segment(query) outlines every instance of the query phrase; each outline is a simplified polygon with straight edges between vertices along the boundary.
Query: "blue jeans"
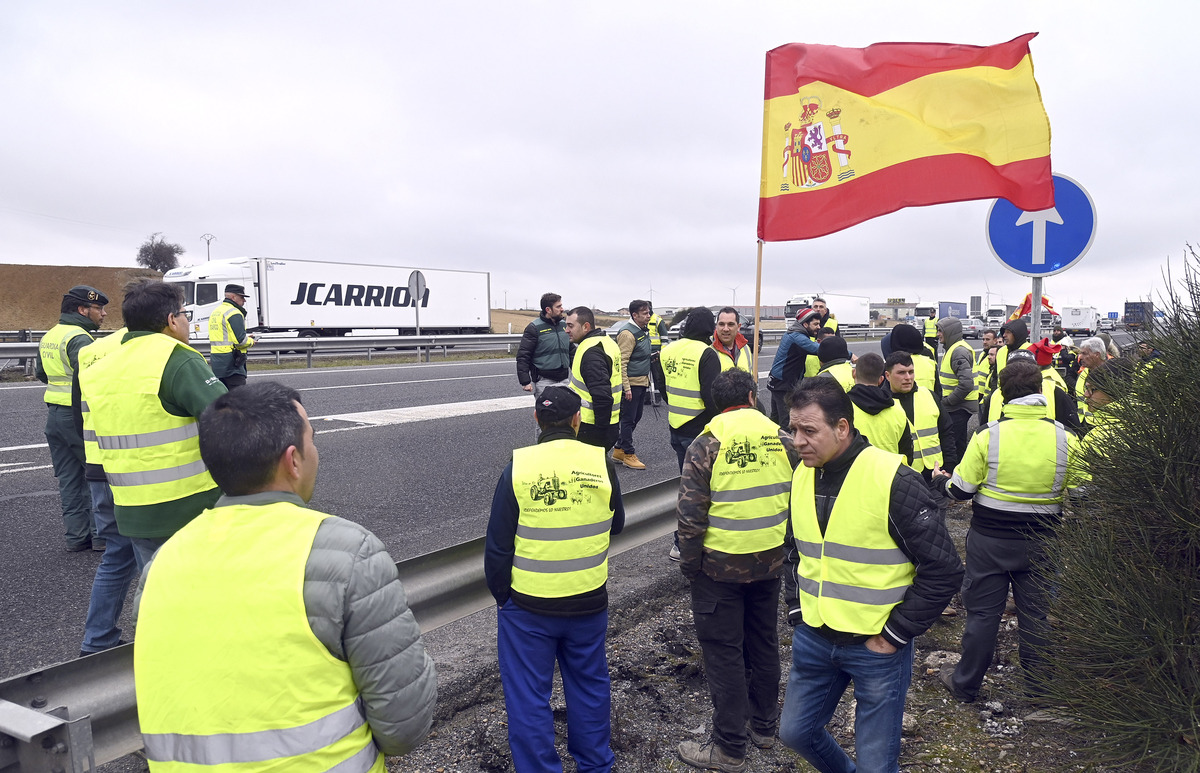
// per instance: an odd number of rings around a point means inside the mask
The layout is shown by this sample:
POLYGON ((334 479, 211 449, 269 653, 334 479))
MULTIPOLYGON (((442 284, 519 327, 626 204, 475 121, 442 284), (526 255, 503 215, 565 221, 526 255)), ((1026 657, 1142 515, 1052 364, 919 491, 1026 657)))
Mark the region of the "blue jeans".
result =
POLYGON ((605 648, 607 611, 583 617, 550 617, 525 610, 508 600, 498 613, 498 657, 509 725, 509 743, 515 769, 521 773, 561 773, 563 767, 555 747, 554 721, 550 700, 556 659, 561 673, 567 710, 567 748, 576 761, 578 773, 608 773, 616 760, 610 746, 611 693, 605 648))
POLYGON ((159 548, 167 541, 168 537, 152 538, 139 538, 135 537, 131 538, 132 546, 136 562, 137 571, 139 575, 143 572, 145 567, 151 560, 159 548))
POLYGON ((93 517, 99 538, 106 540, 106 547, 93 582, 81 652, 94 653, 117 646, 122 630, 117 626, 130 582, 136 577, 137 565, 131 539, 120 535, 116 526, 112 493, 107 482, 88 480, 93 506, 93 517))
POLYGON ((800 754, 821 773, 852 773, 859 769, 873 773, 897 773, 900 748, 903 711, 912 673, 913 642, 889 656, 870 651, 864 644, 833 645, 801 622, 793 632, 793 661, 788 680, 778 735, 783 743, 800 754), (846 688, 852 680, 857 704, 855 723, 855 746, 857 765, 840 747, 826 728, 846 688))

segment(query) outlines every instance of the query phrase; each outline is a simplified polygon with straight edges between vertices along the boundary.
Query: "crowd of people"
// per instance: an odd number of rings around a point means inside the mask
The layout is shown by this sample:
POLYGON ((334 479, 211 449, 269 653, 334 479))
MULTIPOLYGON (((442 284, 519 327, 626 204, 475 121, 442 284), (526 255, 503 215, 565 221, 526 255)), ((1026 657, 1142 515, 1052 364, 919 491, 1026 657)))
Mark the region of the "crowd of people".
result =
MULTIPOLYGON (((556 664, 567 699, 568 749, 581 772, 611 770, 609 675, 605 650, 609 543, 626 522, 617 466, 644 471, 633 442, 644 404, 662 395, 680 474, 676 536, 668 554, 686 578, 713 706, 711 737, 678 744, 679 758, 699 770, 746 771, 750 747, 771 748, 779 739, 821 771, 897 770, 904 702, 912 676, 914 640, 934 624, 959 592, 967 615, 960 662, 940 679, 957 701, 975 701, 989 666, 1010 587, 1016 604, 1026 696, 1042 697, 1048 579, 1043 548, 1069 498, 1088 483, 1079 448, 1111 431, 1105 408, 1128 392, 1132 368, 1099 336, 1075 345, 1063 335, 1031 343, 1020 319, 986 335, 980 354, 963 341, 961 322, 948 316, 923 331, 901 323, 874 352, 853 356, 823 300, 800 310, 774 355, 763 400, 737 309, 690 309, 673 343, 649 302, 636 299, 614 341, 585 306, 565 310, 560 295, 547 293, 516 354, 518 382, 534 396, 537 443, 517 450, 498 476, 486 533, 484 579, 497 604, 497 651, 516 770, 560 771, 550 699, 556 664), (839 699, 853 682, 856 704, 853 760, 827 730, 839 699), (973 501, 965 568, 945 526, 944 505, 952 499, 973 501), (793 627, 791 664, 785 677, 777 653, 780 614, 793 627)), ((40 343, 36 373, 47 385, 47 437, 60 489, 68 550, 101 549, 80 656, 123 644, 118 623, 128 587, 137 576, 137 641, 134 662, 143 743, 151 766, 234 763, 247 770, 290 764, 350 770, 383 770, 383 754, 402 754, 426 737, 436 701, 436 677, 391 558, 378 538, 356 523, 309 509, 320 459, 299 393, 273 381, 245 384, 244 287, 226 287, 226 308, 211 318, 212 365, 188 345, 189 322, 179 286, 145 279, 124 288, 124 328, 93 342, 110 299, 83 285, 64 294, 60 319, 40 343)))

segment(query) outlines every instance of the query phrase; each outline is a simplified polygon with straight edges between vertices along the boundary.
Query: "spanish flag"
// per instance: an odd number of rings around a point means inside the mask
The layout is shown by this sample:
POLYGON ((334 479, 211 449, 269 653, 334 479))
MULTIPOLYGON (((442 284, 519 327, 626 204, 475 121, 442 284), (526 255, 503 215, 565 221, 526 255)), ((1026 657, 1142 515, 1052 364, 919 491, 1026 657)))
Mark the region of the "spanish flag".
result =
POLYGON ((1038 33, 1029 33, 1006 43, 988 47, 922 43, 880 43, 859 50, 825 45, 788 44, 767 53, 758 238, 767 242, 819 237, 905 207, 1000 197, 1029 212, 1054 206, 1050 158, 1050 126, 1035 79, 1028 42, 1038 33))

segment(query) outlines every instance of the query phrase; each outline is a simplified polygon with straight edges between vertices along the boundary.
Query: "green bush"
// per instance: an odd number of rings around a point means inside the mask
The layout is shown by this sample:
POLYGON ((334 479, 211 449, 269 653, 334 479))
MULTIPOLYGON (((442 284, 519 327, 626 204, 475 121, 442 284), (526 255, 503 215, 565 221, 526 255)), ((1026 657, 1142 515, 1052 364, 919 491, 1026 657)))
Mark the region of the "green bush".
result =
POLYGON ((1200 771, 1200 319, 1200 260, 1189 245, 1181 291, 1160 299, 1166 317, 1138 338, 1159 350, 1157 359, 1136 363, 1131 392, 1108 407, 1114 424, 1101 447, 1087 449, 1083 460, 1093 476, 1085 500, 1070 508, 1051 550, 1059 574, 1052 615, 1057 618, 1048 655, 1051 679, 1046 687, 1051 701, 1062 704, 1092 742, 1082 747, 1099 762, 1163 771, 1200 771))

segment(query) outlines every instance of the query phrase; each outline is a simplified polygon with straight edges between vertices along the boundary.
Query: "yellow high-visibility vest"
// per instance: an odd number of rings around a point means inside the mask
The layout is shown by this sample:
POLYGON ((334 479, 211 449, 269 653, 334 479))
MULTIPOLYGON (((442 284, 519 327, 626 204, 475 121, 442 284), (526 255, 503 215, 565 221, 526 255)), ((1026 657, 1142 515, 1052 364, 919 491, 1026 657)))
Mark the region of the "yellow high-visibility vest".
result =
POLYGON ((609 424, 615 424, 615 417, 619 409, 622 391, 621 370, 621 356, 619 346, 607 335, 589 336, 577 346, 570 373, 569 386, 581 399, 581 423, 596 425, 596 418, 591 394, 581 374, 581 365, 584 353, 597 345, 601 346, 611 361, 609 387, 614 400, 609 424))
POLYGON ((853 404, 854 427, 867 438, 872 446, 893 453, 899 453, 899 443, 908 432, 909 422, 902 406, 895 404, 875 414, 870 414, 853 404))
POLYGON ((820 377, 828 377, 832 378, 840 384, 844 391, 848 393, 855 383, 854 368, 853 364, 848 361, 822 368, 817 375, 820 377))
MULTIPOLYGON (((78 353, 78 365, 81 373, 87 369, 92 364, 118 348, 121 344, 128 328, 122 328, 83 347, 78 353)), ((81 399, 81 414, 83 429, 83 439, 85 455, 85 461, 89 464, 101 464, 100 455, 89 407, 86 401, 81 399)))
POLYGON ((916 470, 932 469, 943 462, 943 453, 940 443, 938 424, 940 409, 929 390, 917 388, 913 394, 914 419, 908 425, 913 445, 913 460, 911 467, 916 470))
POLYGON ((713 350, 717 352, 721 366, 722 371, 733 369, 735 367, 748 372, 752 372, 752 355, 750 346, 745 346, 736 351, 737 357, 736 365, 728 353, 716 348, 714 344, 713 350))
POLYGON ((785 538, 792 473, 791 466, 779 436, 779 426, 753 407, 718 414, 704 429, 720 442, 720 450, 714 462, 710 482, 709 524, 704 537, 704 548, 731 554, 749 554, 781 546, 785 538))
POLYGON ((705 412, 705 404, 701 395, 701 386, 699 376, 699 366, 702 355, 709 347, 701 341, 683 338, 670 344, 661 351, 661 362, 665 376, 668 400, 668 424, 673 429, 677 429, 705 412))
POLYGON ((138 715, 147 758, 154 773, 200 772, 245 773, 280 770, 314 773, 330 770, 383 773, 384 761, 373 740, 349 664, 328 652, 311 629, 303 597, 304 571, 318 527, 327 516, 285 501, 273 504, 225 506, 206 511, 165 542, 150 566, 140 606, 134 665, 138 715))
POLYGON ((607 581, 607 557, 613 513, 610 503, 612 491, 603 449, 571 439, 559 439, 514 451, 512 470, 513 491, 519 508, 519 514, 511 578, 511 588, 520 593, 541 598, 559 598, 581 594, 601 587, 607 581))
POLYGON ((70 407, 74 371, 70 363, 68 352, 70 342, 77 337, 82 336, 92 337, 90 333, 77 325, 59 323, 50 329, 39 341, 39 353, 48 381, 43 400, 48 404, 70 407))
POLYGON ((163 372, 172 353, 179 347, 195 351, 165 334, 156 333, 131 339, 80 373, 81 396, 88 404, 102 463, 117 506, 139 506, 169 502, 216 488, 200 455, 196 418, 174 416, 163 409, 158 395, 163 372))
POLYGON ((797 465, 792 486, 791 521, 795 544, 800 557, 797 578, 803 621, 811 627, 827 626, 839 632, 872 635, 880 633, 893 607, 902 601, 915 576, 915 567, 889 534, 888 519, 891 485, 903 457, 868 446, 854 460, 835 502, 823 536, 819 526, 815 504, 815 468, 797 465))
POLYGON ((209 318, 209 330, 210 352, 214 354, 226 354, 235 350, 244 351, 250 348, 254 344, 254 340, 247 335, 243 343, 238 343, 229 321, 237 314, 245 318, 245 313, 229 303, 222 303, 209 318))
MULTIPOLYGON (((961 339, 947 349, 942 358, 939 373, 941 390, 943 399, 951 395, 958 386, 958 375, 953 369, 951 363, 951 356, 956 349, 965 348, 974 355, 973 349, 961 339)), ((974 382, 975 374, 973 370, 973 390, 965 397, 966 401, 979 400, 979 391, 974 382)))

